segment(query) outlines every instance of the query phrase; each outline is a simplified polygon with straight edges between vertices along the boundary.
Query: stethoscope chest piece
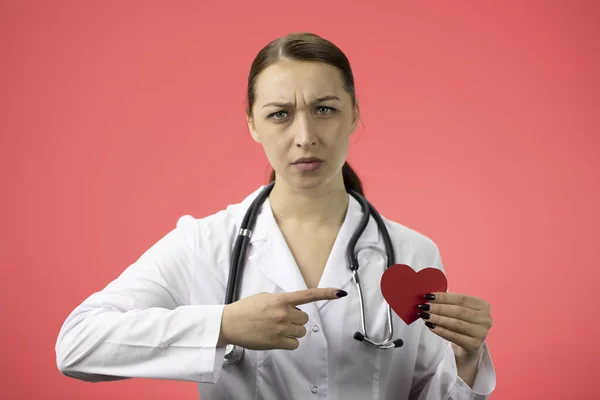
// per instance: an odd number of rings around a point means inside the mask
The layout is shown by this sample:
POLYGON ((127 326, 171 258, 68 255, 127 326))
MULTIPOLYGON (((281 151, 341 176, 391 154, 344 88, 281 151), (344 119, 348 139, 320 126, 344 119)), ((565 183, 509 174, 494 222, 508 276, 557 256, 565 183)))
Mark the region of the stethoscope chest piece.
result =
MULTIPOLYGON (((361 321, 362 332, 355 332, 354 339, 371 346, 381 349, 399 348, 404 342, 400 339, 393 340, 393 327, 391 309, 387 304, 387 338, 382 342, 376 342, 368 336, 367 331, 364 300, 358 272, 359 265, 355 249, 359 238, 367 226, 370 216, 374 219, 383 238, 385 246, 385 252, 377 248, 386 258, 386 268, 394 264, 395 256, 391 240, 384 221, 375 208, 360 194, 354 191, 348 192, 359 202, 362 209, 363 215, 358 227, 349 240, 346 254, 348 265, 353 274, 353 279, 356 284, 360 303, 361 321)), ((275 183, 271 182, 256 198, 252 203, 245 214, 232 252, 230 269, 226 292, 225 305, 235 302, 239 297, 240 280, 243 274, 242 268, 246 257, 246 253, 261 204, 266 200, 275 183)), ((244 356, 244 348, 234 345, 228 345, 223 360, 224 365, 232 365, 239 364, 244 356)))
POLYGON ((244 356, 244 350, 242 347, 231 345, 226 345, 226 351, 223 362, 224 365, 235 365, 241 362, 244 356))

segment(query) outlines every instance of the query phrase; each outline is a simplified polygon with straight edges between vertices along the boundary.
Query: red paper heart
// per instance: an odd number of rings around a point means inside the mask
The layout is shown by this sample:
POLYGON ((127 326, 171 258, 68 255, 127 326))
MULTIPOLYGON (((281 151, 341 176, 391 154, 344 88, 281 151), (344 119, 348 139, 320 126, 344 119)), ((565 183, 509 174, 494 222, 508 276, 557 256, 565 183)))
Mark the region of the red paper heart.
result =
POLYGON ((381 280, 381 288, 383 296, 395 313, 408 325, 419 319, 418 312, 421 312, 416 305, 425 303, 429 300, 424 299, 424 294, 435 292, 447 292, 447 279, 443 272, 439 269, 431 267, 425 268, 417 272, 407 265, 401 264, 396 264, 389 267, 383 274, 381 280))

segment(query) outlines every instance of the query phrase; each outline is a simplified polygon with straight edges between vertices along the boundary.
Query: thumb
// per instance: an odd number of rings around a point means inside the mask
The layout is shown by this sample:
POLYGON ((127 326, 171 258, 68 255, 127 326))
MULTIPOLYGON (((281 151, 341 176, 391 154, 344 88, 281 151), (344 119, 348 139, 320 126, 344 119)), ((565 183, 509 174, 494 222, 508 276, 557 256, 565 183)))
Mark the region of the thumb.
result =
POLYGON ((310 288, 312 289, 307 289, 283 294, 283 300, 288 303, 294 306, 311 302, 323 300, 338 299, 347 295, 346 291, 333 288, 310 288))

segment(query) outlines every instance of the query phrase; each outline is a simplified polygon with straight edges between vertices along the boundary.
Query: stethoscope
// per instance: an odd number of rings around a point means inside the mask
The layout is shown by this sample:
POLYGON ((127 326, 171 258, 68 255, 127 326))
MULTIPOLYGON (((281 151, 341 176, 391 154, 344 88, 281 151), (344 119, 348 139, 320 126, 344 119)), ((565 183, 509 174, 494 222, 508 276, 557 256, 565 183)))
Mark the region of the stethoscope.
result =
MULTIPOLYGON (((370 215, 374 218, 383 237, 387 262, 386 269, 395 264, 395 257, 389 234, 381 217, 377 211, 365 198, 355 191, 349 190, 348 193, 354 197, 361 205, 363 213, 359 226, 353 234, 348 244, 347 251, 347 259, 349 267, 353 274, 353 280, 357 287, 360 303, 362 333, 358 331, 353 335, 354 339, 380 349, 400 348, 403 344, 402 338, 393 340, 393 329, 391 309, 387 303, 387 327, 388 337, 382 342, 376 342, 368 337, 367 332, 363 296, 358 271, 359 266, 355 249, 358 240, 367 226, 370 215)), ((274 182, 270 182, 259 194, 251 204, 244 217, 233 250, 226 294, 225 304, 230 304, 238 299, 239 293, 241 272, 246 258, 246 254, 259 209, 271 191, 274 186, 274 182)), ((224 358, 224 365, 233 365, 238 363, 242 360, 244 353, 244 348, 228 344, 224 358)))

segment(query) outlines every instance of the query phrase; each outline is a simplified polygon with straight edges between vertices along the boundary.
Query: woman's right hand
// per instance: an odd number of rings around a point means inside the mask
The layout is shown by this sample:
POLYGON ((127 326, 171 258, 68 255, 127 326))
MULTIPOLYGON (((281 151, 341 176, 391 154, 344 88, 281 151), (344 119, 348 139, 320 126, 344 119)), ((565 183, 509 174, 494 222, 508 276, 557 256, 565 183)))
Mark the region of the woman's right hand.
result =
POLYGON ((332 288, 315 288, 286 293, 258 293, 225 306, 222 318, 218 347, 230 344, 237 345, 244 348, 258 350, 281 349, 293 350, 299 347, 298 338, 304 337, 307 331, 304 325, 309 321, 308 314, 295 307, 298 305, 321 300, 331 300, 346 296, 346 292, 332 288))

